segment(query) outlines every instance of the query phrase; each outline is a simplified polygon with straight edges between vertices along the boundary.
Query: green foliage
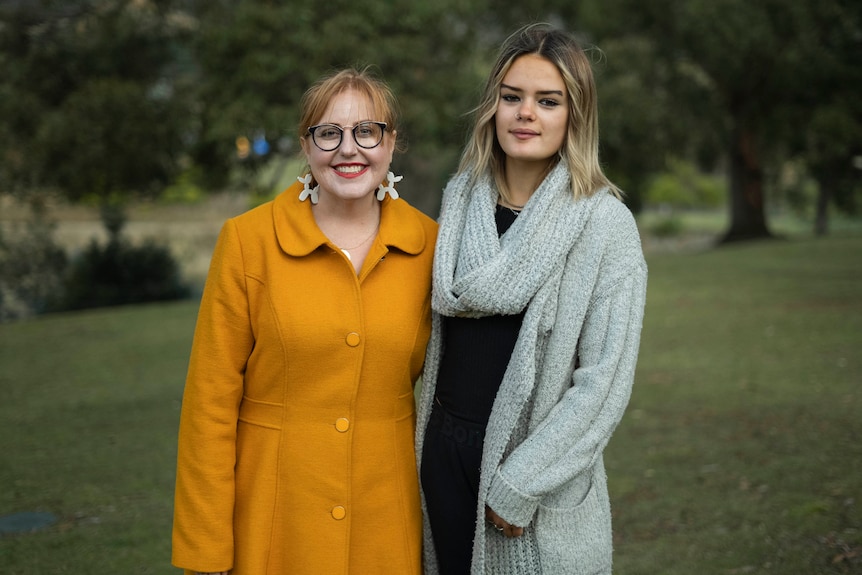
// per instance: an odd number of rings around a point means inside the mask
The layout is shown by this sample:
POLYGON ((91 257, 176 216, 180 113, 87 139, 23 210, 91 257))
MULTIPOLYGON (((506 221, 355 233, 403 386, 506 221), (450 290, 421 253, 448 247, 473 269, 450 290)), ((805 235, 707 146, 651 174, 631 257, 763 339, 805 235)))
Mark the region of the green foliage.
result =
POLYGON ((183 31, 169 17, 165 2, 142 2, 123 0, 118 2, 36 3, 13 3, 0 8, 0 58, 5 73, 0 77, 0 119, 0 183, 8 190, 28 194, 34 189, 53 188, 76 200, 88 195, 107 196, 114 194, 151 193, 167 183, 176 171, 189 118, 186 93, 172 73, 175 51, 183 31))
MULTIPOLYGON (((654 131, 637 130, 643 140, 634 144, 636 154, 645 147, 662 157, 668 154, 689 159, 708 170, 730 165, 731 230, 740 236, 768 233, 762 216, 765 203, 760 193, 768 174, 775 173, 787 158, 803 156, 808 163, 824 166, 815 175, 822 181, 837 173, 859 180, 849 167, 862 139, 862 113, 857 95, 862 89, 862 73, 857 63, 862 55, 862 4, 848 0, 806 0, 790 3, 779 0, 653 0, 607 0, 600 3, 587 2, 588 27, 602 44, 612 48, 619 42, 642 45, 651 58, 645 66, 638 58, 630 60, 644 73, 631 72, 643 100, 659 106, 664 113, 665 125, 653 123, 654 131), (822 112, 828 108, 831 119, 827 121, 822 112), (817 157, 828 155, 828 163, 817 157)), ((855 186, 845 178, 821 186, 821 190, 834 190, 837 201, 855 186)), ((608 139, 618 147, 620 125, 611 124, 608 139)), ((645 122, 638 117, 633 122, 636 127, 645 122)), ((626 149, 618 148, 622 158, 626 149)))
MULTIPOLYGON (((646 188, 669 156, 683 158, 709 173, 734 167, 727 181, 737 201, 769 179, 788 158, 802 158, 824 197, 846 212, 856 209, 860 175, 850 159, 862 155, 862 66, 862 3, 852 0, 650 0, 525 0, 502 9, 488 0, 294 1, 83 0, 75 2, 0 2, 0 187, 23 195, 51 186, 72 198, 157 193, 184 173, 195 172, 194 183, 178 182, 166 196, 251 186, 276 158, 288 158, 297 152, 298 101, 310 82, 338 67, 372 65, 394 88, 404 112, 398 138, 409 144, 407 155, 395 158, 393 169, 405 175, 403 197, 436 216, 441 188, 457 163, 469 117, 498 45, 509 32, 529 21, 551 21, 575 33, 592 54, 600 98, 602 162, 611 178, 627 192, 627 203, 637 212, 646 200, 646 188), (265 139, 271 148, 267 154, 237 157, 236 138, 265 139)), ((746 209, 757 212, 768 202, 756 201, 746 209)))
POLYGON ((167 184, 174 174, 172 158, 177 152, 176 124, 166 121, 169 115, 164 103, 150 98, 139 85, 127 81, 107 79, 87 83, 66 99, 59 108, 47 114, 41 127, 37 144, 40 165, 54 167, 44 180, 62 187, 72 201, 91 195, 104 197, 113 193, 134 191, 149 192, 167 184))
POLYGON ((54 309, 62 295, 64 274, 67 264, 66 254, 54 239, 55 223, 49 220, 39 205, 35 205, 32 218, 20 226, 9 226, 6 231, 0 227, 0 322, 23 318, 54 309))
POLYGON ((668 170, 654 177, 646 191, 646 201, 653 206, 660 206, 672 209, 711 209, 720 206, 725 196, 725 184, 722 178, 702 173, 692 164, 681 160, 671 159, 668 163, 668 170))
POLYGON ((111 306, 178 299, 187 297, 191 291, 183 284, 179 268, 169 249, 150 240, 137 247, 117 235, 104 246, 93 240, 81 254, 72 260, 63 298, 62 309, 78 309, 111 306))
POLYGON ((213 2, 199 7, 200 30, 193 45, 193 57, 199 65, 198 95, 201 108, 199 128, 191 154, 196 162, 206 167, 205 174, 209 186, 221 186, 228 182, 232 168, 241 171, 243 182, 254 182, 254 174, 271 163, 273 154, 289 156, 298 151, 298 103, 304 91, 321 75, 345 66, 371 66, 389 83, 400 100, 403 123, 398 130, 399 140, 408 144, 408 154, 394 160, 396 172, 409 173, 402 190, 406 199, 434 214, 444 180, 454 168, 464 137, 464 115, 473 105, 486 69, 477 67, 476 62, 485 52, 475 49, 479 42, 474 3, 459 0, 374 2, 303 2, 288 4, 254 0, 243 2, 213 2), (242 136, 252 140, 264 136, 273 150, 267 156, 236 157, 235 139, 242 136))
POLYGON ((792 161, 785 164, 778 179, 773 199, 773 203, 781 207, 785 207, 798 217, 811 219, 816 203, 816 199, 819 191, 817 182, 811 176, 805 163, 801 161, 792 161))
MULTIPOLYGON (((594 56, 599 99, 602 163, 613 180, 626 191, 628 204, 637 212, 650 201, 648 187, 652 174, 665 171, 665 150, 674 150, 678 142, 686 142, 687 149, 678 152, 694 158, 701 157, 720 158, 722 142, 716 141, 716 133, 712 130, 690 131, 689 126, 705 119, 689 117, 698 114, 697 110, 674 106, 674 95, 669 87, 675 74, 670 65, 661 59, 654 42, 642 36, 629 35, 602 40, 600 46, 601 53, 594 56)), ((697 85, 700 98, 710 98, 707 86, 697 85)))
POLYGON ((858 100, 858 93, 848 97, 845 104, 820 107, 811 116, 806 144, 807 150, 805 157, 812 176, 816 178, 821 188, 826 188, 838 207, 847 213, 857 214, 862 200, 862 168, 857 164, 862 157, 862 105, 858 100))
POLYGON ((197 166, 186 170, 179 174, 175 181, 166 187, 159 196, 160 201, 168 203, 195 203, 203 199, 205 192, 202 186, 203 177, 201 168, 197 166))
POLYGON ((648 228, 651 234, 658 238, 667 238, 678 237, 684 232, 685 228, 684 222, 679 215, 671 213, 664 213, 657 217, 653 223, 648 228))

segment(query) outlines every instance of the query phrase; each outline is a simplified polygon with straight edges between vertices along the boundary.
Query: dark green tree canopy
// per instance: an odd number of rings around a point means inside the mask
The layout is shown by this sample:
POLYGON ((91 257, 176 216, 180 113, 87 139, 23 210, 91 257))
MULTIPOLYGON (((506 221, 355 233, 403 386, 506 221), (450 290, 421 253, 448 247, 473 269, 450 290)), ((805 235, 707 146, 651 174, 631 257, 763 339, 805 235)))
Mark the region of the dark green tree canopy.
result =
POLYGON ((58 189, 74 200, 89 195, 105 198, 113 194, 150 191, 174 177, 182 150, 187 106, 171 72, 184 28, 172 20, 169 3, 127 1, 14 3, 0 6, 0 61, 5 72, 0 81, 0 116, 4 120, 0 126, 0 184, 6 189, 58 189))
POLYGON ((2 190, 59 189, 72 198, 156 191, 183 169, 196 168, 206 189, 222 189, 231 174, 252 173, 274 156, 286 158, 297 149, 298 102, 304 90, 321 75, 339 67, 372 65, 393 88, 400 101, 404 120, 399 136, 409 144, 407 155, 395 159, 395 169, 410 176, 403 181, 404 197, 434 215, 442 186, 457 163, 469 117, 497 48, 506 35, 528 21, 549 21, 574 32, 593 57, 599 93, 602 162, 610 176, 627 191, 629 204, 637 209, 644 184, 676 158, 684 158, 704 170, 728 172, 732 224, 729 237, 769 236, 765 207, 783 162, 800 162, 830 195, 824 201, 851 209, 859 182, 858 161, 862 122, 858 93, 862 93, 862 3, 854 0, 581 0, 526 0, 505 8, 486 0, 372 0, 359 4, 345 0, 272 2, 268 0, 49 0, 26 2, 0 0, 0 178, 2 190), (238 137, 268 141, 268 156, 238 157, 235 144, 238 137))
MULTIPOLYGON (((639 37, 653 54, 651 70, 657 69, 668 72, 651 77, 668 97, 661 109, 679 111, 678 126, 685 126, 685 131, 662 129, 644 136, 658 143, 654 150, 682 157, 692 157, 705 167, 717 168, 726 163, 730 176, 731 224, 726 239, 743 239, 770 235, 765 218, 766 193, 783 161, 797 156, 813 167, 823 163, 824 149, 811 143, 823 141, 839 123, 843 126, 837 133, 841 143, 830 148, 827 172, 841 171, 847 177, 837 194, 849 197, 858 186, 859 171, 852 172, 852 158, 860 152, 851 142, 861 141, 859 107, 846 94, 862 92, 858 62, 862 52, 862 16, 859 3, 851 0, 805 0, 789 3, 778 0, 657 0, 644 3, 636 0, 609 0, 602 5, 604 17, 592 21, 600 41, 639 37)), ((821 180, 821 189, 835 189, 832 184, 821 180)), ((643 78, 643 87, 651 87, 647 78, 643 78)))

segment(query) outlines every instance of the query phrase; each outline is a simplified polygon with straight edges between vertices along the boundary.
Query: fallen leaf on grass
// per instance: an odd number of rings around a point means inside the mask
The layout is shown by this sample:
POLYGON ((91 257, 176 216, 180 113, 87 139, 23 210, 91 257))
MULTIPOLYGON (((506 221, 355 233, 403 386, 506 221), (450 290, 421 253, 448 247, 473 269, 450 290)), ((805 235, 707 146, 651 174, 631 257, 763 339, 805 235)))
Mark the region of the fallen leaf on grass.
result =
POLYGON ((832 564, 836 564, 841 563, 845 561, 849 561, 858 557, 862 556, 862 548, 853 548, 836 555, 832 560, 832 564))

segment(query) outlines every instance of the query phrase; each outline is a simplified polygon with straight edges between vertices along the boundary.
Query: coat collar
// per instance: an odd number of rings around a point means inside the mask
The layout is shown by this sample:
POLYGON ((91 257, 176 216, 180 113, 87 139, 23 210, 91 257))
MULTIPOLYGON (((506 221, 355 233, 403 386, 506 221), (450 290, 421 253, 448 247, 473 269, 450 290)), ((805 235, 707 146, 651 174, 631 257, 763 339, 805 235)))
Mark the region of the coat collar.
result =
MULTIPOLYGON (((320 247, 330 243, 328 239, 318 227, 314 219, 310 202, 298 200, 303 186, 298 181, 276 197, 273 203, 273 211, 274 227, 279 245, 286 254, 298 257, 307 256, 320 247)), ((423 226, 421 226, 416 213, 404 200, 393 200, 388 194, 381 203, 381 218, 378 239, 390 249, 394 248, 412 255, 420 254, 425 248, 427 240, 423 226)))

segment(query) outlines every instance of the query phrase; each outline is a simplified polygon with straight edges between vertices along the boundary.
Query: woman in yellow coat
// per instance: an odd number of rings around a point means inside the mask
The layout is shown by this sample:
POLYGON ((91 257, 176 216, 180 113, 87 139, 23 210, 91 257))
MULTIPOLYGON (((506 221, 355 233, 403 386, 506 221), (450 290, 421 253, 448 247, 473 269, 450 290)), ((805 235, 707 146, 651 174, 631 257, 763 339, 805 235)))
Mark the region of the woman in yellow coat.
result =
POLYGON ((363 71, 345 70, 317 82, 303 97, 299 139, 309 167, 308 173, 274 200, 228 221, 223 227, 212 260, 198 317, 181 413, 174 519, 172 563, 190 573, 229 573, 233 575, 421 573, 421 516, 413 443, 415 420, 413 386, 421 371, 430 330, 430 278, 436 223, 399 198, 394 184, 401 179, 388 170, 396 144, 394 97, 384 84, 363 71))

